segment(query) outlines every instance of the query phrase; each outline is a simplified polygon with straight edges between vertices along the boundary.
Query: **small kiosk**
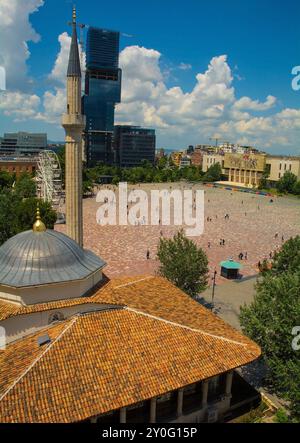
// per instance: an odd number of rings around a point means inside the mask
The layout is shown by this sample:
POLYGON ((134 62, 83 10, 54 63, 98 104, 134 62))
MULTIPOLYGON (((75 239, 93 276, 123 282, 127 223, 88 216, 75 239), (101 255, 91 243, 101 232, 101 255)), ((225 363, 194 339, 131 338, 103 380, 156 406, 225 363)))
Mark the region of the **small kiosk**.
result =
POLYGON ((242 270, 242 266, 240 263, 236 262, 232 259, 229 259, 229 260, 221 262, 220 264, 221 268, 221 276, 227 279, 238 279, 239 277, 239 272, 241 268, 242 270))

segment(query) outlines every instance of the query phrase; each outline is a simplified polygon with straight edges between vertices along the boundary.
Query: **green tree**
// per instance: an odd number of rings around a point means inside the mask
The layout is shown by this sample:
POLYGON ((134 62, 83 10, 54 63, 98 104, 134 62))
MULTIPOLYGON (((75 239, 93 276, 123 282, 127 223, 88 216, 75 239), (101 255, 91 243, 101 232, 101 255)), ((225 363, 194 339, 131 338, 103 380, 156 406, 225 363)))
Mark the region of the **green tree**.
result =
POLYGON ((212 182, 220 181, 222 177, 222 169, 220 163, 216 163, 210 167, 204 176, 203 180, 205 181, 212 182))
POLYGON ((87 169, 83 169, 82 180, 83 195, 93 194, 93 181, 91 177, 90 171, 87 169))
POLYGON ((167 167, 168 163, 168 157, 166 156, 165 156, 161 157, 161 158, 157 160, 157 168, 160 169, 165 169, 167 167))
POLYGON ((5 171, 0 171, 0 190, 6 188, 11 188, 14 182, 14 176, 11 174, 5 171))
POLYGON ((22 198, 10 189, 6 189, 0 192, 0 246, 11 237, 21 232, 32 229, 33 224, 35 220, 37 204, 39 202, 40 210, 42 219, 48 229, 53 229, 55 223, 57 218, 56 212, 54 211, 49 203, 37 200, 36 198, 30 198, 24 199, 22 198))
POLYGON ((299 351, 294 350, 292 345, 294 337, 293 332, 294 327, 300 325, 300 255, 297 250, 300 243, 300 236, 287 242, 275 257, 272 269, 264 273, 261 281, 257 284, 255 297, 253 303, 241 308, 240 320, 244 332, 261 346, 264 358, 269 370, 269 381, 278 393, 288 399, 291 403, 291 412, 296 419, 300 420, 300 366, 299 351))
POLYGON ((42 220, 48 229, 53 229, 55 223, 57 219, 57 214, 52 208, 50 203, 39 200, 35 198, 28 198, 28 199, 16 202, 15 209, 15 214, 18 222, 17 225, 17 231, 21 232, 32 229, 32 227, 36 219, 36 214, 37 204, 39 204, 40 212, 42 220))
POLYGON ((289 171, 287 171, 279 181, 278 180, 277 187, 278 191, 284 193, 292 193, 295 185, 296 185, 297 179, 296 175, 289 171))
POLYGON ((63 146, 58 150, 57 155, 61 166, 62 174, 62 178, 63 188, 65 185, 65 146, 63 146))
POLYGON ((296 236, 295 238, 291 238, 284 244, 279 252, 275 254, 272 264, 272 268, 269 272, 273 275, 279 275, 288 272, 293 272, 300 271, 300 236, 296 236))
POLYGON ((259 189, 266 189, 268 186, 268 181, 270 174, 270 170, 269 165, 266 165, 261 178, 259 185, 259 189))
POLYGON ((17 197, 10 189, 5 189, 0 192, 0 247, 6 240, 18 233, 18 221, 15 212, 16 205, 20 201, 17 197))
POLYGON ((167 239, 161 238, 158 247, 157 255, 160 262, 159 273, 185 292, 193 297, 197 295, 207 287, 208 277, 208 260, 204 251, 200 248, 191 240, 184 235, 183 231, 179 231, 172 239, 167 239))
POLYGON ((298 181, 294 184, 293 189, 293 194, 300 196, 300 181, 298 181))
POLYGON ((34 180, 31 175, 27 173, 23 173, 17 180, 14 189, 17 195, 21 198, 28 198, 35 197, 36 195, 36 184, 34 180))
POLYGON ((280 423, 287 423, 289 422, 289 418, 287 414, 284 409, 281 408, 276 412, 275 417, 275 422, 280 423))

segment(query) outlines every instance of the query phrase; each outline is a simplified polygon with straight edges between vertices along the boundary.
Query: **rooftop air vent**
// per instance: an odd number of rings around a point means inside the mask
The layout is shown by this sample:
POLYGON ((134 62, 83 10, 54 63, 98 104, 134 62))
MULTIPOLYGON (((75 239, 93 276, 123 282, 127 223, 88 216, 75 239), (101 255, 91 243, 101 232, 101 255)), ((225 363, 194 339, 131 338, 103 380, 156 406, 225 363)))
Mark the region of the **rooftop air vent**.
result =
POLYGON ((38 337, 37 341, 39 346, 40 346, 40 347, 50 343, 51 341, 51 340, 48 334, 38 337))

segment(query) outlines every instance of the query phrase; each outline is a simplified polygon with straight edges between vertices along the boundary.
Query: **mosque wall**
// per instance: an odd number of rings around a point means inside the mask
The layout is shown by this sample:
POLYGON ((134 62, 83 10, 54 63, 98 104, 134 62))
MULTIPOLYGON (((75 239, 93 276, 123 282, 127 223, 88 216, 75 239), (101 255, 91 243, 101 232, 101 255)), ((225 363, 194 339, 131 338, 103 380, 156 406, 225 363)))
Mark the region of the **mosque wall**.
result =
POLYGON ((86 294, 89 290, 99 283, 102 279, 102 271, 100 270, 95 273, 84 280, 47 285, 16 289, 17 288, 0 287, 0 298, 28 305, 43 303, 47 303, 66 299, 79 298, 86 294))
POLYGON ((61 321, 69 318, 79 313, 84 313, 102 310, 113 309, 119 309, 115 305, 99 304, 92 304, 88 303, 71 307, 28 314, 14 316, 0 322, 0 326, 5 327, 6 337, 6 343, 9 344, 9 343, 20 339, 26 336, 34 333, 48 326, 56 321, 61 321))

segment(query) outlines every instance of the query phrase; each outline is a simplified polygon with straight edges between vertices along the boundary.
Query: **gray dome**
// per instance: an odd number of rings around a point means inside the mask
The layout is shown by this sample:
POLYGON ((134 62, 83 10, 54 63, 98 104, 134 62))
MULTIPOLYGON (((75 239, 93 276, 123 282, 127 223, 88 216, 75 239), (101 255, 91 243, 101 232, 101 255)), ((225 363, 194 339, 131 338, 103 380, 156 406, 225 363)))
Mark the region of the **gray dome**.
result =
POLYGON ((84 279, 93 273, 103 268, 106 263, 91 252, 83 249, 74 241, 62 233, 52 230, 48 230, 44 232, 34 232, 31 230, 19 234, 11 238, 0 247, 0 284, 13 287, 21 287, 43 285, 84 279))

